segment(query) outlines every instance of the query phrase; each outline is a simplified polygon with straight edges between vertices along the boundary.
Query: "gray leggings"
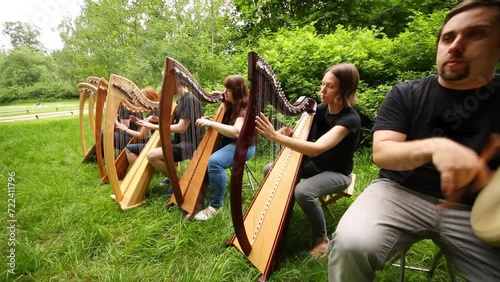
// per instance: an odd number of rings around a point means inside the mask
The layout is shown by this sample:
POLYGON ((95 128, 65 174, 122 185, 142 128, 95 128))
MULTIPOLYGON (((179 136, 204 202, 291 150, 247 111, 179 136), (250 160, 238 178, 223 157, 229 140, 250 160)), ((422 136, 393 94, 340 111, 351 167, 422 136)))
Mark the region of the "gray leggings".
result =
POLYGON ((456 208, 450 209, 443 208, 437 204, 442 200, 409 190, 396 183, 386 179, 377 179, 362 192, 351 205, 342 217, 333 236, 331 243, 333 247, 329 256, 329 281, 335 282, 350 281, 373 281, 375 277, 375 271, 381 269, 388 260, 401 249, 407 248, 415 242, 428 238, 438 245, 451 262, 461 273, 467 281, 500 281, 500 249, 489 246, 479 240, 473 233, 470 223, 470 206, 457 204, 456 208))
MULTIPOLYGON (((311 223, 313 239, 327 235, 326 224, 324 213, 320 203, 317 198, 342 191, 348 187, 352 181, 351 177, 337 172, 327 171, 321 171, 316 168, 312 162, 304 161, 301 170, 301 177, 302 181, 297 184, 294 191, 294 195, 295 199, 311 223)), ((263 171, 265 177, 272 165, 272 163, 265 165, 263 171)))

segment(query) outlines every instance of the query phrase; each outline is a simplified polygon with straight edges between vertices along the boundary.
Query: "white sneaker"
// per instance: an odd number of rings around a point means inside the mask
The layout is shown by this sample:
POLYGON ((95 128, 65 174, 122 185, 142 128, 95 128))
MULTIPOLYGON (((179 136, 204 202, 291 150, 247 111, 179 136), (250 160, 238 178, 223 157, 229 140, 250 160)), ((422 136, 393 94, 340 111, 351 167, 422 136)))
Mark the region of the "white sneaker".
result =
POLYGON ((215 208, 209 205, 208 207, 202 210, 196 214, 193 218, 194 220, 201 221, 205 221, 213 217, 213 215, 220 211, 220 208, 215 208))

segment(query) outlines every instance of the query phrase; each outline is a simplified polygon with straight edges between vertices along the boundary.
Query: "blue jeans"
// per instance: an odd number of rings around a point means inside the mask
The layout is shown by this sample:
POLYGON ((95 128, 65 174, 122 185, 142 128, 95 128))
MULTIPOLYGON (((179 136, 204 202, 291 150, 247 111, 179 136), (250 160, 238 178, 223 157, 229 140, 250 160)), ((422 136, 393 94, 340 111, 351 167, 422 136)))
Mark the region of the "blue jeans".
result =
MULTIPOLYGON (((227 175, 225 169, 230 168, 233 164, 233 162, 236 145, 235 143, 231 143, 218 150, 211 155, 208 166, 209 189, 211 196, 210 205, 215 208, 219 208, 223 205, 224 197, 226 189, 227 181, 227 175)), ((255 146, 249 146, 247 151, 246 160, 248 160, 255 155, 255 146)))

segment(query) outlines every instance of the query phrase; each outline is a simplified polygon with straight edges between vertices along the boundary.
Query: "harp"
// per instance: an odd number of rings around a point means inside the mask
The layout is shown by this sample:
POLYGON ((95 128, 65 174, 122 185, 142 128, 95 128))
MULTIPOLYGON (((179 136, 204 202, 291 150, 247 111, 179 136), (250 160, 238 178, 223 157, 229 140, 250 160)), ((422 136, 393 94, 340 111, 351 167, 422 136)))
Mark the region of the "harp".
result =
POLYGON ((96 141, 94 133, 95 131, 95 107, 98 93, 97 86, 91 83, 85 82, 81 82, 76 86, 80 93, 79 100, 79 117, 80 135, 83 154, 84 158, 83 162, 90 162, 95 155, 95 141, 96 141), (85 106, 87 103, 87 123, 85 120, 85 106), (87 144, 91 142, 93 144, 87 144))
POLYGON ((265 104, 272 104, 277 111, 286 115, 302 115, 295 128, 293 137, 306 140, 309 134, 317 102, 310 98, 302 98, 292 105, 287 100, 270 66, 256 53, 249 52, 249 79, 251 83, 251 89, 249 106, 243 127, 237 142, 231 176, 230 200, 231 208, 231 213, 235 234, 228 243, 237 247, 262 274, 260 281, 265 281, 271 274, 276 255, 284 236, 293 202, 293 190, 298 180, 300 166, 302 154, 285 147, 282 148, 271 169, 260 186, 244 215, 242 209, 242 180, 244 172, 245 159, 251 136, 255 136, 255 118, 260 112, 264 112, 265 104))
MULTIPOLYGON (((146 156, 149 149, 159 146, 159 135, 158 130, 153 134, 138 157, 136 161, 130 168, 120 184, 114 157, 115 152, 114 141, 115 117, 120 103, 133 112, 140 112, 157 110, 160 103, 149 100, 133 82, 123 77, 112 74, 110 78, 108 89, 108 94, 106 104, 106 115, 104 133, 104 153, 109 181, 113 189, 114 195, 111 196, 118 202, 123 210, 129 209, 138 206, 144 202, 144 196, 149 184, 154 171, 153 167, 148 163, 146 156)), ((122 151, 118 157, 118 160, 125 153, 122 151)))
MULTIPOLYGON (((203 185, 206 177, 206 173, 208 165, 208 160, 217 145, 219 137, 219 133, 211 128, 206 131, 181 178, 179 179, 176 172, 172 151, 167 148, 171 148, 170 129, 170 124, 164 122, 169 119, 161 118, 160 123, 161 144, 173 192, 171 199, 167 202, 166 206, 176 205, 192 216, 197 208, 197 203, 203 192, 203 185)), ((223 101, 223 92, 217 92, 207 93, 199 84, 192 75, 185 67, 175 60, 171 58, 166 58, 160 105, 160 116, 164 117, 169 116, 172 112, 170 108, 178 83, 184 83, 200 101, 208 103, 215 103, 223 101)), ((224 116, 224 108, 222 103, 212 119, 221 123, 224 116)))
MULTIPOLYGON (((104 111, 105 102, 107 97, 107 92, 109 84, 108 81, 103 78, 99 78, 96 82, 97 86, 97 92, 96 112, 95 125, 95 130, 94 134, 96 139, 96 157, 102 183, 109 183, 108 178, 106 173, 103 155, 102 130, 104 111)), ((115 166, 121 167, 120 166, 126 165, 125 161, 122 156, 122 159, 115 163, 115 166)), ((123 175, 118 175, 118 179, 123 179, 123 175)), ((125 169, 121 168, 117 171, 122 171, 125 169)))

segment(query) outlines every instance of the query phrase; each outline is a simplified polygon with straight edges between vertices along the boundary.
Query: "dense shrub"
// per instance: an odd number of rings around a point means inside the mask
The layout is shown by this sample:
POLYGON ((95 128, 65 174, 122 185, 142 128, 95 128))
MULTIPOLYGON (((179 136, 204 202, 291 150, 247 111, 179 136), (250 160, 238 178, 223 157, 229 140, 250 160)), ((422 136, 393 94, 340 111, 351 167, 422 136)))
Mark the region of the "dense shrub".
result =
POLYGON ((52 101, 56 101, 68 99, 78 99, 79 95, 76 86, 70 84, 70 83, 59 81, 52 82, 37 83, 33 85, 24 87, 20 86, 16 86, 0 88, 0 104, 6 104, 18 101, 39 101, 43 102, 52 101))

